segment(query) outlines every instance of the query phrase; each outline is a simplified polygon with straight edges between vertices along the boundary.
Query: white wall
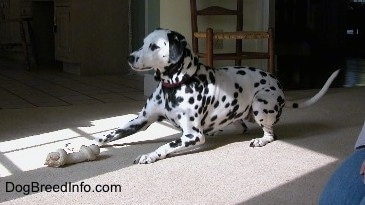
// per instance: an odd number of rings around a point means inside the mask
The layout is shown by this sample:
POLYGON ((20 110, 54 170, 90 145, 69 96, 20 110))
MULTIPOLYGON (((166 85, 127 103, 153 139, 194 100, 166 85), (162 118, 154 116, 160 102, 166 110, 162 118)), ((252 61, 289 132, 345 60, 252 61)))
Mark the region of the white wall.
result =
MULTIPOLYGON (((175 30, 184 35, 191 44, 191 31, 190 8, 190 1, 186 0, 160 0, 160 27, 175 30)), ((244 17, 243 15, 244 30, 266 30, 269 26, 269 0, 243 0, 243 7, 244 17)), ((216 17, 214 18, 211 17, 207 18, 201 18, 199 22, 199 30, 204 31, 208 27, 225 31, 235 30, 235 19, 228 17, 216 17)), ((232 0, 231 1, 211 0, 197 0, 198 8, 207 6, 208 5, 221 5, 230 8, 234 8, 236 3, 232 0)), ((244 42, 243 46, 251 51, 258 51, 266 48, 266 42, 251 40, 244 42)), ((266 60, 246 60, 241 64, 258 67, 266 69, 266 60)), ((233 51, 234 47, 234 41, 224 41, 223 51, 233 51)), ((214 61, 215 66, 233 65, 234 61, 214 61)), ((204 41, 199 45, 204 49, 204 41)), ((219 50, 215 51, 219 53, 219 50)))

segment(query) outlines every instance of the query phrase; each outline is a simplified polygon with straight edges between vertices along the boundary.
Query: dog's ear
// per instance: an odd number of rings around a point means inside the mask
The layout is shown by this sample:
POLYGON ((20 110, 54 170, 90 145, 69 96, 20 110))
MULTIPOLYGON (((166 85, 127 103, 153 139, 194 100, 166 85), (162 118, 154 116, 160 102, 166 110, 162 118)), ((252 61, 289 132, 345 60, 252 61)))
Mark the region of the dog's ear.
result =
POLYGON ((169 42, 169 59, 172 64, 177 63, 179 60, 183 55, 184 50, 187 44, 185 37, 177 32, 171 31, 171 32, 167 34, 169 42))

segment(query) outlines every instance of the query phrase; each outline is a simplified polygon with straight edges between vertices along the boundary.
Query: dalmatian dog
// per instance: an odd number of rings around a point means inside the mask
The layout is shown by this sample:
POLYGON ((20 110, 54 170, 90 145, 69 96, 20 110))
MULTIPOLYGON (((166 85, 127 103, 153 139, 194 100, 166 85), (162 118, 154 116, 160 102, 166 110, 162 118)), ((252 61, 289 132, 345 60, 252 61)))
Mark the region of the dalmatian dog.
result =
POLYGON ((148 98, 147 102, 137 117, 121 127, 97 140, 101 144, 111 142, 148 128, 153 122, 166 120, 182 130, 182 137, 163 145, 150 153, 139 156, 133 163, 145 164, 152 163, 165 158, 170 154, 182 151, 203 144, 207 135, 212 135, 221 130, 226 126, 232 123, 239 123, 246 127, 243 120, 256 121, 262 128, 264 134, 261 138, 251 139, 250 147, 261 147, 275 140, 273 125, 278 122, 284 106, 295 108, 305 107, 311 105, 320 99, 326 92, 328 88, 339 72, 338 70, 331 75, 324 86, 315 96, 308 100, 300 103, 286 101, 280 84, 273 74, 254 68, 237 66, 218 68, 210 68, 200 63, 197 55, 193 53, 184 36, 174 31, 162 29, 157 29, 147 36, 142 47, 129 55, 128 60, 131 68, 137 71, 145 71, 153 69, 155 79, 160 82, 153 94, 148 98))

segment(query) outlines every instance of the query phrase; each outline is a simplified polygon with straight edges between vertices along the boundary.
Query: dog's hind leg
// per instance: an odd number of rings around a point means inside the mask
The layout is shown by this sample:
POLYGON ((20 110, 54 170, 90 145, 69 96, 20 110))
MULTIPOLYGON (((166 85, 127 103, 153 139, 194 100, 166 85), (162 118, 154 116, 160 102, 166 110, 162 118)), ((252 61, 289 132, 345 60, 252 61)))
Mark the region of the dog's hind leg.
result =
POLYGON ((250 147, 261 147, 275 140, 277 138, 274 134, 273 125, 278 121, 281 114, 281 110, 284 105, 282 96, 279 94, 266 92, 258 93, 255 97, 252 107, 253 115, 256 122, 260 125, 263 130, 264 134, 261 138, 252 139, 250 143, 250 147))

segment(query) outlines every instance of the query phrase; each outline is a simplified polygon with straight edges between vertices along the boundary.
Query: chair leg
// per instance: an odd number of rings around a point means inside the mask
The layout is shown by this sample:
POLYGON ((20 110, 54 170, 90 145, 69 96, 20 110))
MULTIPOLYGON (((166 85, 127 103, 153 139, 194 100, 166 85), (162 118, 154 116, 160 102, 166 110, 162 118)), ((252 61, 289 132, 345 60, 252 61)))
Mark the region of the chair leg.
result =
POLYGON ((21 41, 23 42, 21 42, 23 50, 24 58, 25 58, 26 70, 28 70, 28 72, 31 68, 31 63, 29 55, 27 41, 25 32, 24 23, 23 21, 19 21, 20 31, 21 41))
POLYGON ((269 28, 269 34, 268 47, 268 51, 269 55, 268 64, 269 72, 274 75, 276 75, 275 63, 274 46, 274 33, 272 28, 269 28))
POLYGON ((26 19, 27 26, 28 30, 29 42, 31 49, 31 62, 34 62, 34 67, 38 68, 37 67, 38 63, 38 56, 37 56, 35 40, 33 31, 31 21, 30 23, 30 19, 26 19))
MULTIPOLYGON (((242 56, 242 39, 237 39, 236 42, 236 54, 238 57, 242 56)), ((241 66, 242 64, 242 59, 239 59, 239 58, 235 60, 235 65, 237 66, 241 66)))
POLYGON ((28 71, 31 70, 32 64, 33 61, 36 67, 37 63, 37 59, 35 54, 36 54, 34 46, 34 40, 33 31, 29 19, 23 19, 19 21, 20 29, 21 42, 23 49, 24 56, 25 60, 26 68, 28 71), (30 53, 29 47, 31 47, 31 51, 30 53), (27 40, 27 36, 28 34, 28 38, 27 40), (29 41, 29 42, 27 41, 28 39, 29 41))
POLYGON ((211 28, 207 28, 206 31, 206 62, 207 66, 212 67, 213 67, 213 29, 211 28))

